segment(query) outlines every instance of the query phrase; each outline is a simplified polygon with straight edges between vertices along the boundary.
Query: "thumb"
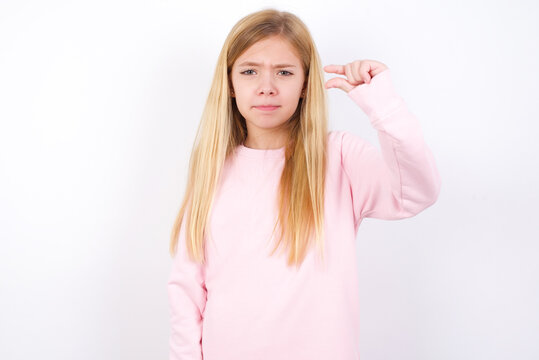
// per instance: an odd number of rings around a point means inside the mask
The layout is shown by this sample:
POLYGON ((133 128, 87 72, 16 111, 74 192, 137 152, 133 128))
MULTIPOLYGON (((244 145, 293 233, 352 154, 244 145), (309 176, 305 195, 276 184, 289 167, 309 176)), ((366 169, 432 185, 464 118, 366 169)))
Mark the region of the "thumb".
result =
POLYGON ((325 87, 327 89, 334 88, 338 88, 346 92, 347 93, 352 90, 355 86, 351 85, 347 80, 341 77, 336 77, 331 79, 326 82, 325 87))

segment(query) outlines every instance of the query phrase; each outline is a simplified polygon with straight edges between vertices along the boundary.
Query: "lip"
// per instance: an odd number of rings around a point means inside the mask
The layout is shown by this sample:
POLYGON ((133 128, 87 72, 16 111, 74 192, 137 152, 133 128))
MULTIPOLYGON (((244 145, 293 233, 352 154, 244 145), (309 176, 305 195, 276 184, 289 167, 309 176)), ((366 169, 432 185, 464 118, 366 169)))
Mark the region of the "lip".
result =
POLYGON ((272 105, 265 105, 267 106, 261 105, 263 106, 255 106, 255 108, 256 108, 263 111, 272 111, 278 108, 280 106, 272 105))

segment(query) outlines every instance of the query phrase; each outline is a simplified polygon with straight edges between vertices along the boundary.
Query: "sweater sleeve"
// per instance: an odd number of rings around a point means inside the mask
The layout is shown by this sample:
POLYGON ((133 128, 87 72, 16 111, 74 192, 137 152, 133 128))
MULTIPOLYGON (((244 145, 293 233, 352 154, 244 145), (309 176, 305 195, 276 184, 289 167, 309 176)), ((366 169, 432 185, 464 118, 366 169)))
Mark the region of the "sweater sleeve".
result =
POLYGON ((367 141, 351 133, 342 132, 341 149, 341 158, 342 166, 350 182, 356 228, 364 217, 392 220, 412 217, 431 205, 437 200, 441 186, 441 179, 437 169, 433 155, 424 140, 420 125, 416 117, 409 110, 405 102, 396 92, 393 86, 390 69, 386 69, 372 78, 370 84, 361 84, 350 91, 348 95, 367 115, 372 125, 376 129, 380 145, 380 150, 367 141))
POLYGON ((183 223, 179 235, 177 250, 174 256, 170 273, 167 285, 169 302, 171 329, 169 343, 169 360, 200 360, 203 358, 202 353, 202 322, 204 310, 206 302, 206 295, 207 291, 205 286, 203 266, 194 262, 189 259, 185 242, 185 231, 183 223))

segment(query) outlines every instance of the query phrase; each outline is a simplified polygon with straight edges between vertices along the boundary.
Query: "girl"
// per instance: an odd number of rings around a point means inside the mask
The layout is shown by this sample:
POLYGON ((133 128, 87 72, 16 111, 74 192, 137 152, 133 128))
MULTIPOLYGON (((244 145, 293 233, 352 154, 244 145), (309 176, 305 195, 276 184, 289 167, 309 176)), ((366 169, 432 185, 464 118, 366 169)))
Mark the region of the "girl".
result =
POLYGON ((393 87, 390 70, 382 63, 371 60, 357 60, 345 65, 324 66, 325 72, 346 75, 325 82, 320 59, 307 27, 298 17, 288 12, 267 9, 245 16, 232 28, 221 51, 192 152, 186 192, 172 232, 170 249, 173 260, 168 286, 171 315, 170 360, 284 360, 358 360, 359 305, 355 240, 359 225, 364 218, 401 219, 414 216, 435 202, 440 190, 441 182, 433 156, 424 141, 419 123, 393 87), (346 131, 327 131, 327 88, 340 88, 367 114, 379 137, 381 151, 363 139, 346 131))

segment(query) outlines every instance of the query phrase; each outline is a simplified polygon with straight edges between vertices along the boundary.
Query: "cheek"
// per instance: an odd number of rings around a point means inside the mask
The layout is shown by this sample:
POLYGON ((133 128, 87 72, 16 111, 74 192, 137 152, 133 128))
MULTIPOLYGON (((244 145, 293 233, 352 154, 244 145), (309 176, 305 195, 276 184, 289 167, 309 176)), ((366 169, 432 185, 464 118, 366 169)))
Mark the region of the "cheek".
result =
POLYGON ((297 102, 299 99, 301 95, 301 88, 291 88, 286 91, 286 93, 282 93, 282 94, 285 98, 289 99, 288 103, 292 105, 297 104, 297 102))
POLYGON ((291 93, 298 96, 301 95, 303 84, 298 82, 299 83, 293 84, 295 85, 291 87, 291 93))
POLYGON ((250 100, 244 95, 240 94, 239 97, 237 94, 236 99, 236 104, 239 110, 242 112, 248 111, 250 108, 250 100))

